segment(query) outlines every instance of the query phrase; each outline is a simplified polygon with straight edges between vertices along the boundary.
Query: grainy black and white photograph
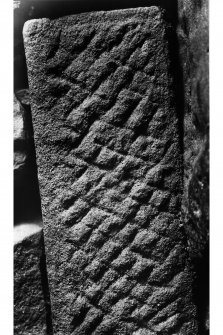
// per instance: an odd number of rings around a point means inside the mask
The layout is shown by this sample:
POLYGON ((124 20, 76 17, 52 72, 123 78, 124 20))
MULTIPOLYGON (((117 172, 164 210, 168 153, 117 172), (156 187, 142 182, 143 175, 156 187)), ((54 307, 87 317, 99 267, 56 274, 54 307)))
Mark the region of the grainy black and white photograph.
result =
POLYGON ((13 108, 14 178, 14 335, 209 335, 209 326, 209 5, 208 0, 77 0, 69 1, 13 0, 14 98, 13 108))

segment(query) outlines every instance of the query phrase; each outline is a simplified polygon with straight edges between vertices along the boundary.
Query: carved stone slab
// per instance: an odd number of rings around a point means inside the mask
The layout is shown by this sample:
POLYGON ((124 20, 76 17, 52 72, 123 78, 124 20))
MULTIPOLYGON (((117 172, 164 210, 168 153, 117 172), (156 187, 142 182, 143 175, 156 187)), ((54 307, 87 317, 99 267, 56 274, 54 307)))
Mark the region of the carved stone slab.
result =
POLYGON ((44 19, 31 21, 25 24, 24 35, 28 70, 42 204, 48 271, 53 314, 54 334, 138 334, 196 334, 195 312, 191 297, 191 277, 187 262, 187 251, 179 220, 180 216, 181 188, 182 173, 178 118, 175 106, 168 50, 167 30, 162 11, 156 7, 89 13, 52 20, 44 19))

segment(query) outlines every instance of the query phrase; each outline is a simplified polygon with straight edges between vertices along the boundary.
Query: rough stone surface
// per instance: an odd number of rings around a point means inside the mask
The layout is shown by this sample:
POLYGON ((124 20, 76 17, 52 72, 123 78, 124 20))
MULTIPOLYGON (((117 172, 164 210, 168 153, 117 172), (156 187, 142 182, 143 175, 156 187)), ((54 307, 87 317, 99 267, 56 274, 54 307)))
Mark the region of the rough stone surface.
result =
POLYGON ((42 254, 42 233, 37 233, 19 243, 14 246, 14 335, 46 335, 46 312, 43 289, 42 288, 42 281, 40 269, 40 266, 42 254))
POLYGON ((85 14, 67 17, 52 21, 47 19, 29 21, 25 26, 24 34, 30 89, 39 178, 41 193, 48 271, 53 313, 54 334, 170 334, 197 334, 195 311, 191 296, 191 277, 184 237, 180 222, 182 166, 179 144, 178 120, 172 88, 172 78, 169 70, 168 45, 166 38, 166 25, 158 8, 151 8, 85 14))
POLYGON ((209 222, 208 216, 209 208, 209 163, 208 165, 209 147, 208 141, 209 133, 209 46, 208 23, 208 0, 193 1, 189 0, 184 1, 179 0, 179 22, 178 33, 182 63, 184 72, 185 106, 184 144, 185 180, 183 208, 185 213, 189 246, 192 258, 201 257, 208 243, 209 238, 208 234, 209 222), (194 185, 195 179, 200 181, 194 185), (198 171, 203 169, 202 173, 198 171))
POLYGON ((199 334, 203 335, 209 333, 208 311, 209 305, 209 65, 208 0, 201 0, 197 1, 189 0, 179 0, 179 18, 178 35, 180 46, 181 57, 184 73, 185 106, 184 145, 185 178, 184 183, 183 211, 190 255, 193 261, 194 268, 196 272, 196 279, 194 289, 194 294, 198 312, 199 330, 199 334))

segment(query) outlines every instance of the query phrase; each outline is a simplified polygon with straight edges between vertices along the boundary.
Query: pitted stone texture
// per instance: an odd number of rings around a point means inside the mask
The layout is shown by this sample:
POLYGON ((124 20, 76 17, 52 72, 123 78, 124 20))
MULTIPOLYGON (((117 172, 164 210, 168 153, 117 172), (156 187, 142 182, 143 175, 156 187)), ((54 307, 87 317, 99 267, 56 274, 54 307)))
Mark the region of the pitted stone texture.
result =
POLYGON ((14 247, 14 335, 43 335, 47 334, 46 329, 46 315, 45 302, 42 284, 41 271, 40 266, 42 254, 42 232, 39 232, 25 239, 21 242, 16 244, 14 247))
POLYGON ((182 204, 182 210, 184 217, 184 223, 187 235, 189 251, 196 273, 196 278, 194 290, 194 295, 196 302, 198 314, 199 334, 209 334, 208 318, 209 300, 209 142, 209 53, 209 33, 208 10, 209 4, 208 0, 201 0, 197 1, 189 0, 178 0, 178 13, 179 19, 178 30, 178 34, 182 66, 184 74, 185 107, 184 128, 184 194, 182 204))
POLYGON ((205 254, 208 247, 209 239, 209 170, 209 105, 209 57, 208 6, 209 8, 208 0, 195 1, 191 0, 179 0, 179 20, 178 35, 180 44, 181 57, 184 73, 185 104, 184 141, 184 151, 185 173, 183 208, 185 219, 191 257, 196 260, 205 254))
POLYGON ((196 334, 195 312, 191 297, 191 279, 184 242, 179 221, 181 185, 181 165, 179 143, 178 122, 171 85, 173 80, 169 71, 168 44, 166 37, 166 24, 158 7, 83 14, 51 21, 47 19, 31 21, 25 24, 24 34, 31 98, 43 215, 48 269, 53 312, 54 334, 183 334, 196 334))

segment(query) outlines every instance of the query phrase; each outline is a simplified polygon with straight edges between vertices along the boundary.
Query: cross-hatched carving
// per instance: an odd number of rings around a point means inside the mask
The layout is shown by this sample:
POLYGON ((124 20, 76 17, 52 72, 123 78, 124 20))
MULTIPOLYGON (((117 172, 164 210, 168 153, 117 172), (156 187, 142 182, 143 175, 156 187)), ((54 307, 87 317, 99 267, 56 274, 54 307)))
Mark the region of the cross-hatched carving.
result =
POLYGON ((193 305, 191 301, 191 281, 187 263, 185 243, 179 222, 181 190, 181 157, 179 145, 178 117, 175 108, 171 74, 169 68, 168 42, 166 38, 166 25, 159 8, 151 8, 84 14, 51 21, 46 19, 28 24, 24 33, 31 91, 33 117, 43 212, 47 258, 54 317, 54 334, 169 334, 196 334, 193 305))

